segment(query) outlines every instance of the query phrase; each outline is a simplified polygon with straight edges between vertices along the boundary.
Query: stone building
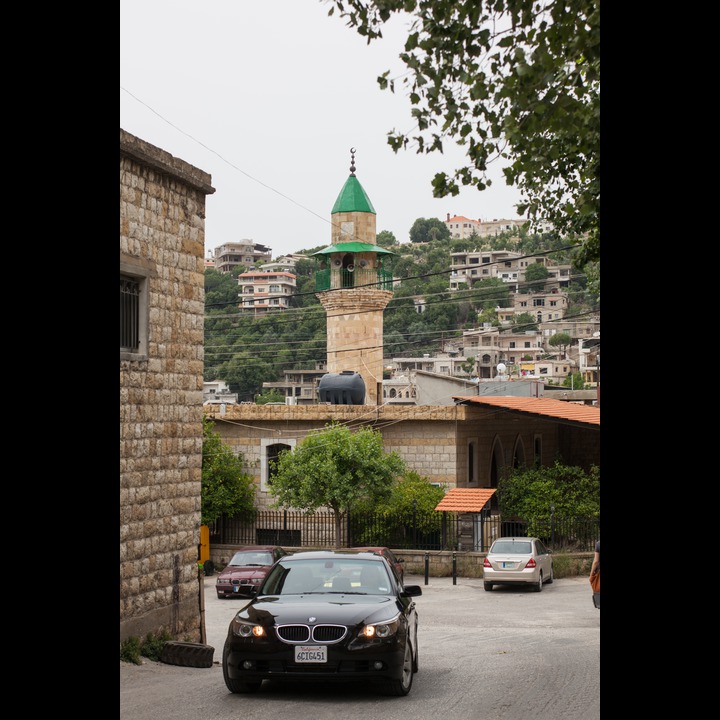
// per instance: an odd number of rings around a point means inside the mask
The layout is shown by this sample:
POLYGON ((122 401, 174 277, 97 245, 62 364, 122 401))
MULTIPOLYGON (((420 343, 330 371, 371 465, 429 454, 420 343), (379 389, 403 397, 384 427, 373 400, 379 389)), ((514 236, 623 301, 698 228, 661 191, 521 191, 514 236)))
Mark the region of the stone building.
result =
POLYGON ((200 538, 200 498, 202 455, 205 207, 207 195, 214 193, 209 174, 120 129, 120 642, 132 636, 141 638, 167 630, 174 639, 200 641, 204 635, 197 561, 200 538))
MULTIPOLYGON (((311 432, 321 429, 334 420, 351 428, 371 427, 381 433, 385 452, 398 452, 409 469, 447 488, 496 488, 503 469, 523 465, 551 466, 560 457, 564 463, 589 470, 592 465, 600 465, 600 408, 569 403, 561 400, 518 396, 478 396, 475 387, 457 393, 452 406, 346 405, 287 406, 283 405, 229 405, 223 412, 216 406, 205 406, 205 415, 214 422, 214 430, 236 454, 243 453, 247 470, 256 481, 256 507, 260 510, 271 509, 274 498, 270 492, 272 462, 280 451, 293 448, 311 432)), ((462 546, 471 549, 479 538, 467 537, 462 546)), ((257 528, 260 533, 271 528, 257 528)))

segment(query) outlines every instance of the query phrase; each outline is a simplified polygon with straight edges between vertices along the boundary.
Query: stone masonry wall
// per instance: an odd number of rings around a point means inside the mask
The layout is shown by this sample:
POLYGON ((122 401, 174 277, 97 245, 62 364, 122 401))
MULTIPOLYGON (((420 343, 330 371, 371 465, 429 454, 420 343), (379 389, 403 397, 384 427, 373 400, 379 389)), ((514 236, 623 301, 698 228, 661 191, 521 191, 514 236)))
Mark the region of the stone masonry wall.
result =
POLYGON ((200 641, 204 635, 197 568, 200 519, 200 494, 202 455, 204 287, 204 225, 206 196, 213 192, 209 175, 120 129, 120 272, 146 277, 148 331, 147 354, 120 353, 120 640, 168 631, 174 639, 200 641))
POLYGON ((317 296, 326 312, 327 320, 327 372, 357 371, 362 377, 366 388, 365 405, 378 405, 378 387, 382 388, 383 368, 383 311, 392 297, 392 292, 368 288, 358 288, 340 291, 320 293, 317 296))
POLYGON ((300 442, 308 432, 322 428, 334 419, 351 427, 377 424, 386 451, 397 451, 411 469, 433 482, 445 483, 449 487, 468 487, 468 442, 476 443, 476 477, 472 487, 491 487, 493 456, 500 467, 513 464, 515 453, 524 454, 525 463, 533 465, 535 438, 540 439, 542 465, 552 465, 559 453, 567 463, 589 468, 591 462, 599 463, 599 431, 566 428, 551 419, 467 406, 363 406, 323 405, 302 406, 258 405, 226 405, 224 410, 216 406, 207 406, 204 413, 216 423, 214 429, 236 453, 243 453, 247 472, 256 479, 256 502, 258 509, 269 509, 273 498, 260 490, 262 441, 280 443, 300 442))

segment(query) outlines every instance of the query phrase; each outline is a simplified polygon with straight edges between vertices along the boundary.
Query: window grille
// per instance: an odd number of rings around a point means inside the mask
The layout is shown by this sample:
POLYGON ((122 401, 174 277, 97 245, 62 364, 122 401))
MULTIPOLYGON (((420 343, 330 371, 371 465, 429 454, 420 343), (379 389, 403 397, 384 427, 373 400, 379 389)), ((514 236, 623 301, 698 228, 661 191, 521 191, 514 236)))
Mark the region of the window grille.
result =
POLYGON ((133 352, 137 351, 139 346, 140 296, 140 283, 137 279, 120 275, 120 349, 133 352))

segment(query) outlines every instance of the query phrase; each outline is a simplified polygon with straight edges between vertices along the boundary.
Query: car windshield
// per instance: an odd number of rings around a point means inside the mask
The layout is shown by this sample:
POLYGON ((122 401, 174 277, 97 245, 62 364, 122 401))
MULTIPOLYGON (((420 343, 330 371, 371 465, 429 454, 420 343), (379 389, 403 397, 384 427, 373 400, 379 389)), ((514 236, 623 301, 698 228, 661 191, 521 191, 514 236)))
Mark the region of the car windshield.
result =
POLYGON ((272 554, 269 552, 247 551, 236 552, 229 564, 233 566, 254 566, 252 565, 262 566, 271 565, 273 562, 272 554))
POLYGON ((491 550, 492 554, 531 554, 531 543, 527 541, 500 541, 495 543, 491 550))
POLYGON ((386 595, 390 590, 390 581, 384 565, 380 563, 353 559, 332 558, 330 559, 315 559, 281 563, 275 566, 262 588, 262 593, 282 595, 317 593, 371 594, 386 595))

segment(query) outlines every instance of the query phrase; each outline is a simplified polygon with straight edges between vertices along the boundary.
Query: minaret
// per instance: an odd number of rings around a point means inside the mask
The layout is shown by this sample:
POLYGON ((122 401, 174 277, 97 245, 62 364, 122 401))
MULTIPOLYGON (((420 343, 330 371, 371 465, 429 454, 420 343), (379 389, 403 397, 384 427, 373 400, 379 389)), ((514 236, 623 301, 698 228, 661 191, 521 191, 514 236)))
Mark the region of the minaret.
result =
POLYGON ((383 353, 383 312, 392 297, 392 274, 383 267, 384 261, 394 253, 376 245, 376 214, 372 204, 355 175, 355 149, 351 148, 350 176, 345 183, 331 211, 332 244, 315 254, 319 267, 316 273, 316 295, 326 311, 327 323, 327 372, 355 371, 360 374, 366 386, 365 405, 382 405, 383 353))

